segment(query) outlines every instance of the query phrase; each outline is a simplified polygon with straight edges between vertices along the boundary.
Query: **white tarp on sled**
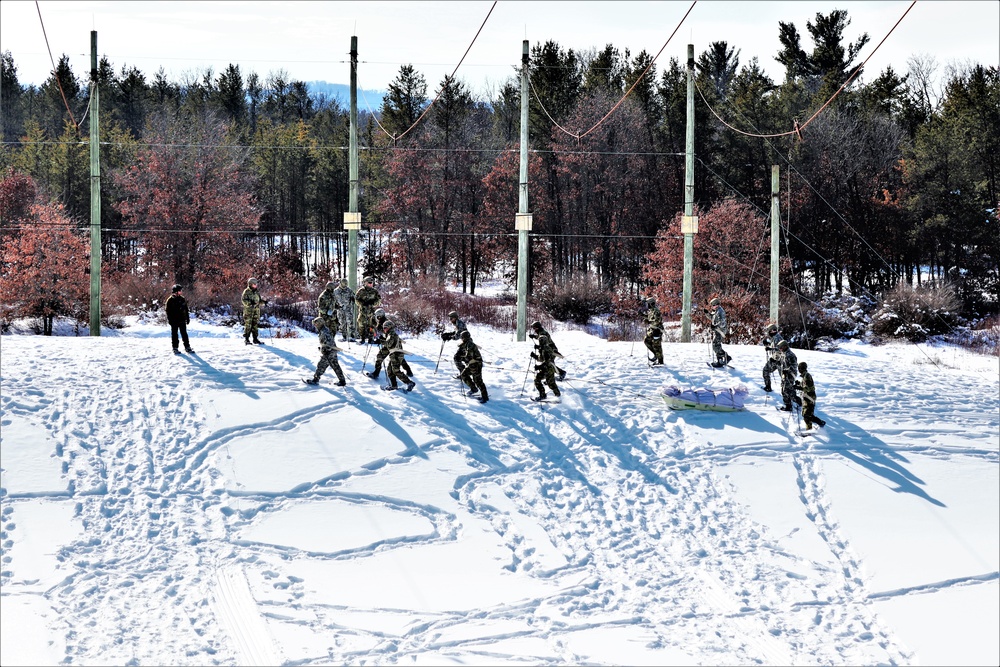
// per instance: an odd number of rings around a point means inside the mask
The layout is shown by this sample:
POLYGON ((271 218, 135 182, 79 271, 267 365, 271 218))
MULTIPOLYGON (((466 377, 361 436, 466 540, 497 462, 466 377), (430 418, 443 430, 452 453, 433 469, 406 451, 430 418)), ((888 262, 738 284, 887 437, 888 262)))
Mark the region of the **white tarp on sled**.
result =
POLYGON ((682 389, 673 385, 663 385, 661 395, 665 403, 672 409, 695 409, 721 411, 737 411, 744 410, 744 401, 749 392, 744 385, 733 388, 711 389, 700 388, 694 389, 682 389))

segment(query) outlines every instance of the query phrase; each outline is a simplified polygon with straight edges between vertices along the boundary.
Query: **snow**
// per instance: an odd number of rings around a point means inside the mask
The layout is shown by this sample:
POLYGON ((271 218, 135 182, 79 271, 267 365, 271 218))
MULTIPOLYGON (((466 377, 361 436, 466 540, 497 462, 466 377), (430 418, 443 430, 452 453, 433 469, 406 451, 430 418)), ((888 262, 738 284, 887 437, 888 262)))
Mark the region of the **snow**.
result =
POLYGON ((776 395, 761 391, 762 348, 731 345, 732 369, 709 369, 706 343, 665 344, 665 367, 648 368, 642 343, 608 342, 578 330, 553 330, 567 372, 561 403, 535 404, 526 365, 532 344, 469 322, 486 360, 487 405, 464 396, 451 366, 452 342, 434 373, 440 342, 429 335, 405 340, 418 387, 411 393, 385 392, 359 371, 370 368, 375 355, 354 344, 340 353, 349 386, 338 388, 330 371, 316 388, 303 384, 318 360, 315 335, 267 339, 264 346, 243 346, 241 332, 198 319, 189 328, 197 355, 171 355, 166 326, 135 321, 97 337, 10 335, 0 337, 2 560, 0 580, 0 663, 29 664, 614 664, 647 665, 732 664, 1000 664, 1000 370, 998 360, 954 348, 845 342, 833 353, 796 351, 815 377, 825 429, 799 438, 795 415, 774 410, 776 395), (744 412, 670 410, 658 395, 665 384, 687 389, 749 389, 744 412))

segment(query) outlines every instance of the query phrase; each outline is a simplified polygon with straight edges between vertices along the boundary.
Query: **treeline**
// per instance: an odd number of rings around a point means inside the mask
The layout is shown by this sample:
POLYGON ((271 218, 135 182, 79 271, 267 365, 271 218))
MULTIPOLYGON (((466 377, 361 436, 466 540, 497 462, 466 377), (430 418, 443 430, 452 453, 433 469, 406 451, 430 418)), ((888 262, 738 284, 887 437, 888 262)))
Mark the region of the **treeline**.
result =
MULTIPOLYGON (((835 10, 806 23, 814 47, 807 51, 794 24, 779 23, 779 61, 786 69, 784 81, 774 82, 755 59, 742 63, 738 47, 717 41, 696 57, 695 193, 703 227, 695 239, 696 296, 700 301, 713 292, 744 304, 747 317, 767 317, 771 164, 781 166, 783 287, 801 294, 879 294, 899 284, 951 283, 970 314, 996 313, 1000 254, 998 163, 1000 159, 1000 73, 996 67, 972 63, 940 73, 929 57, 911 59, 909 70, 855 78, 843 90, 869 37, 846 44, 847 12, 835 10), (715 216, 722 232, 705 228, 715 216)), ((201 284, 211 293, 253 271, 291 286, 344 273, 348 248, 341 217, 348 208, 348 110, 279 71, 262 78, 235 65, 170 81, 162 68, 154 75, 101 58, 97 73, 100 94, 103 260, 112 284, 132 278, 201 284)), ((531 291, 536 296, 583 283, 619 299, 654 292, 675 313, 681 303, 679 217, 683 210, 687 80, 685 62, 654 63, 646 51, 634 55, 613 46, 580 52, 551 41, 531 47, 529 209, 534 215, 531 250, 531 291), (631 93, 613 113, 607 114, 629 89, 631 93)), ((456 284, 470 293, 485 279, 514 279, 517 252, 514 218, 518 203, 520 83, 514 76, 485 98, 477 97, 463 80, 447 77, 432 88, 411 65, 403 65, 374 116, 360 100, 361 269, 381 280, 456 284)), ((42 200, 61 203, 66 219, 82 229, 90 222, 88 129, 89 74, 77 75, 63 56, 49 80, 39 87, 19 83, 15 60, 7 51, 2 56, 3 147, 0 156, 4 173, 29 175, 42 200)), ((3 209, 4 242, 31 229, 31 211, 22 206, 3 209)))

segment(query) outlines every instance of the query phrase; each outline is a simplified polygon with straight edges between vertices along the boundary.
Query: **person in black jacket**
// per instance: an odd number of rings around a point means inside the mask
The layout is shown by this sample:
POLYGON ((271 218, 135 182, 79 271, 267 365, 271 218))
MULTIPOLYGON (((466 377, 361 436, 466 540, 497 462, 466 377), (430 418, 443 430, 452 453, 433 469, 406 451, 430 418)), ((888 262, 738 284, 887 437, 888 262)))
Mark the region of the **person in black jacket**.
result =
POLYGON ((172 289, 172 295, 166 300, 165 307, 168 322, 171 328, 171 341, 174 354, 179 354, 178 345, 179 347, 178 333, 183 341, 186 352, 191 353, 195 352, 190 345, 186 327, 190 322, 189 310, 186 300, 181 294, 182 286, 176 283, 172 289))

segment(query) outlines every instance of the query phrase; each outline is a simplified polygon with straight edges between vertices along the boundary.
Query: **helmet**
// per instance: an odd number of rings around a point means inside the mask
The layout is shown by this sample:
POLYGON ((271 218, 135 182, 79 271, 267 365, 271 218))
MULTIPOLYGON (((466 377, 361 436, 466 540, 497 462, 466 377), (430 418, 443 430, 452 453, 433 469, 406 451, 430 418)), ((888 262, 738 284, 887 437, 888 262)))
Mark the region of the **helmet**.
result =
POLYGON ((252 278, 252 277, 248 279, 248 286, 255 285, 257 284, 257 282, 256 278, 252 278))
POLYGON ((645 301, 649 306, 655 305, 656 302, 654 297, 648 297, 645 301))
POLYGON ((804 372, 807 368, 807 365, 805 361, 799 362, 798 369, 800 372, 804 372))
POLYGON ((385 312, 382 308, 378 308, 374 313, 376 317, 383 317, 385 316, 385 312))
POLYGON ((471 333, 467 330, 463 330, 460 335, 461 340, 466 341, 472 340, 471 339, 471 333))
POLYGON ((533 329, 537 331, 542 329, 542 325, 539 321, 535 320, 537 321, 532 322, 530 326, 533 329))
POLYGON ((374 283, 374 278, 370 277, 366 277, 365 279, 364 277, 363 283, 366 285, 373 285, 374 283))
POLYGON ((784 349, 788 349, 789 347, 788 341, 784 340, 783 340, 778 343, 778 348, 784 350, 784 349))
POLYGON ((771 334, 777 333, 778 329, 777 325, 776 324, 772 324, 767 327, 767 331, 770 335, 771 334))
POLYGON ((720 304, 720 298, 716 297, 712 299, 711 298, 710 305, 715 306, 720 304))
POLYGON ((339 282, 340 286, 343 287, 347 287, 348 285, 348 280, 345 278, 341 278, 339 282))
POLYGON ((314 326, 317 330, 320 329, 325 323, 325 319, 324 321, 322 317, 317 317, 312 320, 313 327, 314 326))
POLYGON ((394 322, 390 320, 386 320, 383 324, 383 329, 386 330, 390 330, 394 328, 395 326, 394 322))
POLYGON ((328 289, 332 289, 336 286, 334 282, 331 281, 326 283, 326 288, 328 289))
POLYGON ((177 293, 181 291, 183 287, 179 284, 174 284, 172 288, 172 293, 177 293))
POLYGON ((458 312, 453 310, 448 313, 448 317, 451 319, 458 319, 458 312))

